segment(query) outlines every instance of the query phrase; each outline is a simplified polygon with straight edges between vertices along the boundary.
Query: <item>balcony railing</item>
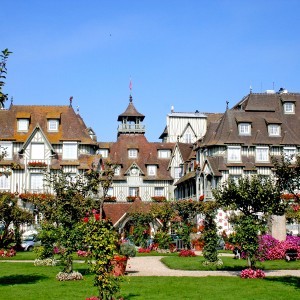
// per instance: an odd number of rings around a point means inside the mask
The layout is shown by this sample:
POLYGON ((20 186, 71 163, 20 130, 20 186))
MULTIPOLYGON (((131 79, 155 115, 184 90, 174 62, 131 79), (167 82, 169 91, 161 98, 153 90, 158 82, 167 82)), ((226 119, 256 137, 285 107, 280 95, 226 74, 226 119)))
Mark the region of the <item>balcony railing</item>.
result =
POLYGON ((118 132, 121 133, 135 133, 133 132, 140 133, 145 133, 145 125, 137 124, 122 124, 118 126, 118 132))

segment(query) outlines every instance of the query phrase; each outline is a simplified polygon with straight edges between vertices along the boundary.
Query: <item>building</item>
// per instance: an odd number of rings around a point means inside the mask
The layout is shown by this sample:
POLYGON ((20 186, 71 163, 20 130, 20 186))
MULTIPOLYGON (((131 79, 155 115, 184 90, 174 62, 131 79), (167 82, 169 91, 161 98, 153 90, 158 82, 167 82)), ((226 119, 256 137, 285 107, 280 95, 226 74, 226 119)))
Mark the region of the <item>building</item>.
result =
MULTIPOLYGON (((294 156, 299 154, 300 144, 300 138, 299 134, 300 122, 299 118, 300 112, 300 94, 294 93, 290 93, 282 88, 279 92, 269 91, 265 93, 250 93, 230 109, 227 109, 221 118, 216 122, 211 122, 208 127, 205 136, 194 144, 195 158, 195 163, 198 167, 194 173, 190 178, 185 174, 186 180, 182 179, 176 183, 178 190, 183 189, 188 185, 186 181, 188 180, 193 181, 196 186, 196 194, 203 199, 208 200, 213 200, 212 190, 230 178, 236 180, 241 176, 257 174, 268 176, 273 176, 273 165, 271 161, 272 156, 280 156, 283 151, 284 154, 294 156)), ((226 215, 221 215, 220 220, 228 226, 226 219, 226 215)), ((189 161, 185 161, 186 166, 192 163, 189 161)))
POLYGON ((8 191, 14 193, 42 193, 51 192, 45 183, 45 172, 53 173, 59 170, 70 174, 70 176, 75 176, 83 173, 90 168, 92 164, 95 166, 99 165, 100 155, 96 154, 98 147, 95 134, 92 129, 87 127, 79 114, 74 111, 70 101, 70 106, 43 106, 37 105, 31 106, 11 105, 9 109, 0 109, 0 145, 2 153, 5 152, 5 156, 0 162, 0 192, 8 191))

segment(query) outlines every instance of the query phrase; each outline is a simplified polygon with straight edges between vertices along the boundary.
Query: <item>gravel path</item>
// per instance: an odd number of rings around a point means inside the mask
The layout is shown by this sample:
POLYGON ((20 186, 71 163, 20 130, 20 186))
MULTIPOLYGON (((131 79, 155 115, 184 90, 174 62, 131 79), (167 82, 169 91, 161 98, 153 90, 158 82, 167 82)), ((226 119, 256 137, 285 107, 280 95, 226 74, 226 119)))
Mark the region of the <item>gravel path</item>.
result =
MULTIPOLYGON (((175 276, 179 277, 184 276, 196 277, 211 276, 236 276, 241 272, 237 271, 193 271, 173 270, 168 268, 160 261, 163 256, 147 256, 143 257, 134 257, 129 259, 126 270, 128 276, 175 276)), ((300 277, 300 264, 299 266, 299 270, 283 270, 265 271, 266 276, 296 276, 300 277)))

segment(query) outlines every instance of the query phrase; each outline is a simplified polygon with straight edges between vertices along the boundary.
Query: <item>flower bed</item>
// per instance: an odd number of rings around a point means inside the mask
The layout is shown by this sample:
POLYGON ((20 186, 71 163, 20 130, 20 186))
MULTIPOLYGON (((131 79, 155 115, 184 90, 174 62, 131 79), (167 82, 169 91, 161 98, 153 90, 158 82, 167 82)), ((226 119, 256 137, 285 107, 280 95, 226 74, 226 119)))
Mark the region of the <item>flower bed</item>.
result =
POLYGON ((245 279, 252 278, 252 279, 257 278, 263 278, 265 277, 265 273, 262 270, 258 269, 255 270, 250 268, 246 268, 248 269, 244 269, 240 274, 240 277, 245 279))
POLYGON ((139 248, 138 251, 138 253, 150 253, 151 250, 149 249, 143 248, 139 248))
POLYGON ((179 256, 182 257, 192 257, 196 256, 195 252, 191 250, 184 250, 186 249, 182 250, 179 252, 179 256))
POLYGON ((162 196, 155 196, 151 197, 152 201, 155 202, 162 202, 166 201, 166 197, 162 196))
POLYGON ((8 250, 2 249, 0 251, 0 257, 11 257, 16 256, 16 251, 13 249, 8 250))

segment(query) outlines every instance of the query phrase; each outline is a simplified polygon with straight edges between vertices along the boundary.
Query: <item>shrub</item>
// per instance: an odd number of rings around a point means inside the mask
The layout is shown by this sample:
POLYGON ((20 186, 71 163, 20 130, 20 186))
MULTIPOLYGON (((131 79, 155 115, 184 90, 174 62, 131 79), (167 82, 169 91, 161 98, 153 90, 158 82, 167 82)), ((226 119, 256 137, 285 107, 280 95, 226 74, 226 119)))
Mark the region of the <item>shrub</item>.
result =
POLYGON ((134 245, 129 242, 123 242, 120 246, 120 254, 121 254, 127 257, 135 257, 136 255, 136 249, 134 245))
POLYGON ((74 271, 70 273, 63 272, 59 272, 56 276, 56 279, 60 281, 78 280, 82 280, 83 278, 82 274, 78 272, 74 271))
POLYGON ((16 252, 12 247, 10 250, 6 250, 2 249, 0 251, 0 257, 11 257, 16 256, 16 252))
POLYGON ((54 259, 50 258, 45 258, 47 259, 36 259, 34 262, 34 266, 56 266, 58 261, 54 259))
POLYGON ((87 257, 91 255, 91 252, 82 250, 78 250, 77 253, 78 256, 81 257, 87 257))

